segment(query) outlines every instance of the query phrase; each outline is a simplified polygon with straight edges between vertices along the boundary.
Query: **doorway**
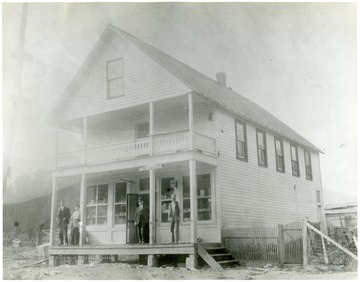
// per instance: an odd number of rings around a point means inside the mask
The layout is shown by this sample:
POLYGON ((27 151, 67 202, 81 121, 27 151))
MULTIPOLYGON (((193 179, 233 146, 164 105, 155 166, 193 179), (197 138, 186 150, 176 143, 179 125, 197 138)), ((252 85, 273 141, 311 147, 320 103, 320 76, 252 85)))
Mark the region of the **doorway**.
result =
POLYGON ((126 224, 126 243, 129 244, 136 243, 138 242, 137 233, 134 217, 137 206, 138 195, 136 194, 127 194, 127 203, 126 224))

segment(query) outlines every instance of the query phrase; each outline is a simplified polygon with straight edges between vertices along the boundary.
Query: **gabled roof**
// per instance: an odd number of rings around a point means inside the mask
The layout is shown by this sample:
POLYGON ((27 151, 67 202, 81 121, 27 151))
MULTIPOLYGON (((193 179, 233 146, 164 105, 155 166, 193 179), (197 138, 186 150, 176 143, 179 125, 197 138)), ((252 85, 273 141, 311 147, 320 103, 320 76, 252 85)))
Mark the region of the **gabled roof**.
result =
POLYGON ((273 133, 303 146, 307 148, 318 152, 322 151, 288 126, 255 103, 241 95, 222 85, 216 81, 199 72, 187 65, 170 56, 157 48, 152 46, 124 31, 112 25, 108 25, 82 66, 69 85, 66 89, 62 97, 63 103, 59 102, 54 108, 50 116, 53 121, 57 113, 61 111, 62 107, 68 103, 73 92, 79 85, 79 82, 91 65, 93 59, 103 47, 105 42, 112 36, 109 34, 113 32, 138 48, 157 62, 189 87, 196 93, 203 96, 223 108, 248 121, 273 133))
POLYGON ((119 35, 137 47, 156 61, 191 88, 197 93, 202 95, 211 100, 220 106, 253 123, 278 135, 302 145, 307 148, 320 152, 322 151, 288 126, 272 115, 260 106, 241 95, 224 86, 212 79, 154 47, 124 31, 112 25, 108 26, 119 35))

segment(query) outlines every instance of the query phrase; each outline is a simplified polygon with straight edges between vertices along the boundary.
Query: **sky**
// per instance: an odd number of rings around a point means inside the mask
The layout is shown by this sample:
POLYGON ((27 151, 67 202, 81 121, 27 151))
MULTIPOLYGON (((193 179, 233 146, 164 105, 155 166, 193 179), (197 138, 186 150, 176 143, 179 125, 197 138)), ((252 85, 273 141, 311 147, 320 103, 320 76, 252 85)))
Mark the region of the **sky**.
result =
POLYGON ((324 152, 320 155, 323 189, 355 196, 357 189, 357 144, 356 47, 356 7, 354 3, 218 3, 211 4, 179 3, 45 3, 29 3, 25 40, 24 55, 20 56, 18 51, 22 5, 4 3, 3 8, 3 91, 4 121, 10 119, 11 127, 4 127, 4 143, 12 146, 3 153, 9 156, 13 177, 31 173, 37 169, 54 169, 55 130, 47 122, 49 113, 107 25, 112 24, 139 38, 214 79, 216 73, 222 71, 227 74, 227 84, 236 92, 254 101, 291 127, 324 152), (23 60, 21 76, 16 70, 18 60, 23 60), (21 93, 20 98, 14 99, 14 93, 21 93), (8 132, 9 128, 14 128, 14 135, 8 132), (17 117, 11 114, 15 108, 17 117))

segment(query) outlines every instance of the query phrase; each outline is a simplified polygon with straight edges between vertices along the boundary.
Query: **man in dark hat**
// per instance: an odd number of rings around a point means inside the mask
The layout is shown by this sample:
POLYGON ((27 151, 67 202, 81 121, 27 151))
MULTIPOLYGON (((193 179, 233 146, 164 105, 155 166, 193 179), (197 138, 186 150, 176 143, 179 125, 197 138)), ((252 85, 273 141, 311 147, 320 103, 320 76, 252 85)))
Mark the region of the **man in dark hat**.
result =
POLYGON ((67 236, 68 225, 70 217, 70 212, 69 208, 65 207, 65 203, 64 200, 61 200, 60 203, 60 208, 58 209, 57 216, 57 221, 60 228, 59 239, 60 237, 60 246, 63 245, 68 245, 68 234, 67 236))

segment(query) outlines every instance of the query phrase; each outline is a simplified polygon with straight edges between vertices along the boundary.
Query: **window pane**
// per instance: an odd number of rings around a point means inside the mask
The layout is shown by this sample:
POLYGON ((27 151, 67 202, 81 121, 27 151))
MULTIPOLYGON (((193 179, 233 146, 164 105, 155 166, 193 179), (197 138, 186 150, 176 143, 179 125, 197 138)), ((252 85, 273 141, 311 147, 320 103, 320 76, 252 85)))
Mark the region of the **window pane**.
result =
POLYGON ((122 204, 119 204, 115 205, 115 217, 114 224, 125 224, 126 222, 126 205, 122 204))
POLYGON ((276 154, 278 155, 282 155, 282 148, 281 144, 282 145, 280 140, 276 140, 275 143, 276 141, 276 154))
POLYGON ((245 142, 244 129, 244 125, 239 123, 236 123, 237 129, 237 140, 244 142, 245 142))
POLYGON ((107 204, 108 200, 108 185, 106 184, 104 185, 99 185, 98 188, 98 193, 97 204, 107 204))
POLYGON ((92 205, 96 204, 96 186, 91 186, 87 187, 87 205, 92 205))
POLYGON ((116 78, 118 79, 109 80, 108 83, 108 95, 111 99, 111 97, 115 97, 122 96, 123 94, 123 84, 122 86, 123 81, 122 78, 116 78))
POLYGON ((118 183, 116 184, 115 193, 115 203, 126 203, 126 187, 126 183, 118 183))
POLYGON ((305 152, 305 163, 306 165, 310 165, 311 164, 310 159, 310 153, 309 152, 305 152))
POLYGON ((261 149, 258 150, 259 158, 259 163, 261 164, 265 164, 265 151, 261 149))
POLYGON ((264 134, 260 132, 257 132, 258 140, 258 147, 263 148, 265 148, 264 143, 264 134))
POLYGON ((97 207, 97 225, 106 224, 107 222, 107 205, 102 205, 97 207))
POLYGON ((91 206, 93 207, 87 207, 86 210, 86 216, 87 218, 86 223, 88 225, 95 225, 96 223, 96 206, 91 206))
POLYGON ((199 221, 206 220, 210 220, 212 219, 211 198, 211 181, 210 174, 205 174, 203 175, 198 175, 197 178, 197 185, 198 207, 198 219, 199 221))
POLYGON ((117 61, 112 61, 107 63, 107 79, 110 80, 116 78, 122 77, 123 75, 123 61, 121 60, 115 60, 117 61))
POLYGON ((245 144, 243 142, 237 141, 237 149, 238 157, 243 158, 245 158, 245 144))
POLYGON ((140 179, 139 182, 139 191, 149 191, 149 178, 142 178, 144 179, 140 179))
POLYGON ((298 161, 297 160, 297 152, 295 151, 297 151, 296 147, 292 146, 291 147, 291 154, 292 160, 298 161))

